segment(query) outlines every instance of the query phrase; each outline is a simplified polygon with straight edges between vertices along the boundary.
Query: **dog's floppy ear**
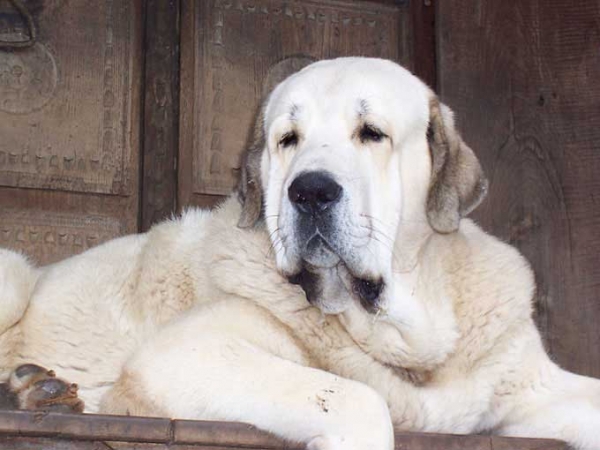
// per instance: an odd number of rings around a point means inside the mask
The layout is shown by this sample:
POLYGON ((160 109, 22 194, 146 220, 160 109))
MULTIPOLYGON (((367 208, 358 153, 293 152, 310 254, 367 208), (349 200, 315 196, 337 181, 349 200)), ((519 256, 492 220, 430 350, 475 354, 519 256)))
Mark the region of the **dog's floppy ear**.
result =
POLYGON ((434 230, 440 233, 450 233, 458 229, 460 219, 468 214, 477 207, 486 195, 488 184, 479 162, 472 150, 465 144, 455 128, 452 110, 440 103, 437 98, 431 98, 430 103, 430 112, 429 127, 427 132, 432 162, 432 171, 427 203, 427 219, 434 230))
POLYGON ((254 227, 261 219, 263 207, 261 175, 261 163, 262 153, 265 147, 264 122, 264 112, 266 104, 266 98, 275 87, 289 76, 317 60, 313 58, 305 56, 293 56, 284 59, 270 68, 263 84, 262 89, 263 103, 260 108, 256 118, 250 139, 245 151, 242 155, 241 164, 241 171, 237 191, 239 197, 242 204, 242 212, 237 225, 242 228, 254 227))
POLYGON ((238 227, 245 228, 252 227, 258 223, 262 213, 262 190, 260 173, 262 152, 265 146, 265 141, 263 129, 263 108, 261 108, 254 125, 252 139, 241 157, 241 170, 237 190, 238 196, 242 205, 242 210, 241 215, 238 221, 238 227))

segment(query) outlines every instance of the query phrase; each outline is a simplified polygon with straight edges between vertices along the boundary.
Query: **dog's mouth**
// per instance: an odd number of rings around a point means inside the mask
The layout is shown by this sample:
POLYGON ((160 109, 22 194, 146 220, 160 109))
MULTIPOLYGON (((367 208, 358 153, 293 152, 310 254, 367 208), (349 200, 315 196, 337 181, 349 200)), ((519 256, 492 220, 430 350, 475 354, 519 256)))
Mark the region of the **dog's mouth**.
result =
POLYGON ((352 301, 358 301, 367 312, 375 314, 379 309, 380 301, 385 285, 382 277, 362 273, 344 258, 344 252, 338 249, 335 241, 329 240, 316 226, 310 237, 304 240, 304 244, 300 246, 299 259, 294 272, 286 277, 289 282, 300 286, 304 291, 308 302, 327 314, 339 314, 349 307, 352 301))
POLYGON ((367 312, 374 314, 379 310, 380 298, 386 284, 381 277, 364 277, 353 275, 346 265, 340 261, 335 267, 316 267, 304 262, 300 271, 287 277, 289 282, 300 286, 304 291, 308 302, 312 305, 317 307, 327 314, 337 314, 343 312, 353 299, 357 300, 367 312))
POLYGON ((302 264, 311 267, 322 269, 326 269, 331 268, 339 264, 341 258, 340 257, 324 237, 317 231, 307 242, 302 252, 302 264))

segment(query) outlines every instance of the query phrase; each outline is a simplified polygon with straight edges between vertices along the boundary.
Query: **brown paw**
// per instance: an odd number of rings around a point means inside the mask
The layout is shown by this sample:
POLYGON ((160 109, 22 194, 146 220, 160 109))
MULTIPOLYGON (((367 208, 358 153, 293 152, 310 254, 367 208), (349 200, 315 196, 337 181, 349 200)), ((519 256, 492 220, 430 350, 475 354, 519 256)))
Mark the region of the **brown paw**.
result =
POLYGON ((60 412, 83 412, 84 406, 84 402, 77 397, 78 386, 74 383, 70 383, 60 378, 56 378, 55 372, 34 364, 26 364, 20 366, 14 370, 9 379, 9 389, 18 397, 18 405, 20 409, 53 411, 60 412))

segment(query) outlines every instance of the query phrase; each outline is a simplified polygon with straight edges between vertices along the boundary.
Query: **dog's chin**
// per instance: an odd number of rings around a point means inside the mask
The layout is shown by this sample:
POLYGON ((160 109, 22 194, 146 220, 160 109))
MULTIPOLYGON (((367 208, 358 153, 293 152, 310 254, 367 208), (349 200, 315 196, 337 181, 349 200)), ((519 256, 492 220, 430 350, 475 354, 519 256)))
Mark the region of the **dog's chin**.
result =
POLYGON ((305 293, 307 301, 313 306, 318 307, 324 314, 338 314, 344 311, 348 306, 350 297, 348 293, 346 285, 340 277, 340 266, 328 267, 316 267, 304 262, 300 271, 287 277, 290 283, 299 285, 305 293))
POLYGON ((336 315, 341 314, 345 312, 349 306, 349 302, 339 302, 332 304, 329 302, 318 302, 313 305, 320 310, 323 314, 328 315, 336 315))
POLYGON ((316 258, 303 259, 298 265, 300 270, 287 277, 290 283, 299 285, 304 291, 308 302, 326 314, 339 314, 345 311, 350 305, 352 301, 358 301, 365 310, 370 313, 376 313, 379 308, 381 295, 385 285, 381 277, 355 275, 348 267, 336 254, 334 258, 328 254, 326 259, 316 258), (336 257, 336 262, 332 263, 336 257))
POLYGON ((302 254, 302 260, 300 264, 301 267, 308 267, 314 271, 331 269, 338 265, 341 261, 340 257, 321 236, 317 235, 310 239, 306 245, 302 254))

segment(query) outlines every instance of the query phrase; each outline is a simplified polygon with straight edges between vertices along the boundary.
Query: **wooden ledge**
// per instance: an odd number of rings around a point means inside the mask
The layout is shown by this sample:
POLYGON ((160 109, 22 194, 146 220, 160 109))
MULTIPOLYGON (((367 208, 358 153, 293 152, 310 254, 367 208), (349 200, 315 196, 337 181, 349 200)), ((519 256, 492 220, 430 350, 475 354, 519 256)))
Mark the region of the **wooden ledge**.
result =
MULTIPOLYGON (((210 450, 241 449, 271 450, 280 449, 302 449, 296 444, 289 444, 250 425, 238 423, 182 420, 85 414, 78 415, 74 414, 44 413, 25 411, 0 411, 0 449, 23 450, 43 449, 54 450, 150 450, 210 450)), ((474 436, 410 433, 397 433, 395 450, 567 450, 566 444, 552 440, 513 438, 490 436, 474 436)))

